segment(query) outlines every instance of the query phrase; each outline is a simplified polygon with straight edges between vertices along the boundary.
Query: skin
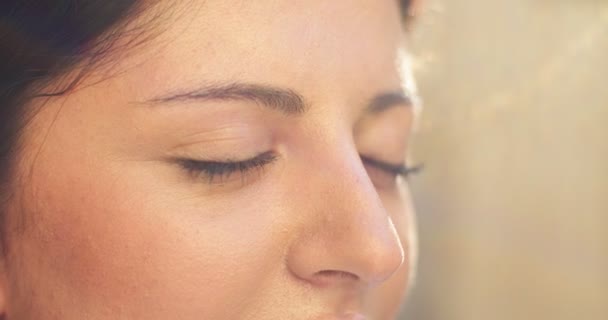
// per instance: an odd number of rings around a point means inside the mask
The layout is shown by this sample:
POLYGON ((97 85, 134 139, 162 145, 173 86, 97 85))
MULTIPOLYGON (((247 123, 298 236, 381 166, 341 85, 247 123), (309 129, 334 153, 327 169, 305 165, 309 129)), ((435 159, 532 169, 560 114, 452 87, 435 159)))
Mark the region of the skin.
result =
POLYGON ((413 213, 406 181, 362 160, 360 155, 395 164, 404 163, 414 107, 402 101, 377 112, 368 112, 367 103, 380 94, 401 90, 409 71, 402 63, 404 36, 396 2, 363 0, 257 1, 208 0, 188 2, 161 20, 163 31, 140 47, 115 54, 110 63, 96 68, 78 90, 62 97, 33 102, 28 108, 41 108, 23 132, 12 186, 14 191, 7 213, 8 253, 2 264, 1 309, 9 319, 357 319, 356 314, 372 319, 394 319, 404 299, 415 259, 413 213), (261 84, 296 91, 304 100, 306 109, 294 115, 245 99, 185 99, 161 103, 157 99, 204 86, 237 82, 261 84), (213 178, 187 171, 174 160, 183 158, 211 161, 245 160, 270 150, 276 159, 263 167, 213 178))

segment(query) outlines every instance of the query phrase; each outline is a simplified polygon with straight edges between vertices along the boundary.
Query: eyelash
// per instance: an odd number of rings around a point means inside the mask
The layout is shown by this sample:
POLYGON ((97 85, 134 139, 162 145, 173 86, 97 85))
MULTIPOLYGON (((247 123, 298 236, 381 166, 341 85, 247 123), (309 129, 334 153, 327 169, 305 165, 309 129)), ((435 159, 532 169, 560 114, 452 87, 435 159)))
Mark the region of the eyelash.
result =
POLYGON ((423 171, 424 167, 422 164, 411 167, 405 164, 396 165, 388 163, 365 156, 361 155, 362 161, 383 171, 395 176, 401 176, 405 178, 414 175, 418 174, 423 171))
POLYGON ((267 165, 275 161, 278 157, 272 152, 265 152, 251 159, 240 161, 228 161, 224 162, 216 161, 204 161, 188 159, 179 160, 181 165, 188 173, 194 177, 205 177, 208 183, 213 183, 215 178, 219 177, 221 181, 228 178, 234 173, 239 172, 242 174, 254 169, 262 169, 267 165))
MULTIPOLYGON (((275 161, 277 157, 275 153, 269 151, 261 154, 251 159, 240 161, 228 161, 224 162, 216 161, 204 161, 189 159, 183 159, 179 161, 181 165, 188 173, 194 177, 205 177, 208 183, 213 183, 216 177, 219 177, 221 181, 228 178, 234 173, 239 172, 242 174, 254 169, 262 169, 267 165, 275 161)), ((404 165, 394 165, 365 156, 361 155, 362 162, 375 167, 387 173, 396 177, 401 176, 406 178, 419 173, 423 170, 423 165, 419 165, 411 167, 404 165)))

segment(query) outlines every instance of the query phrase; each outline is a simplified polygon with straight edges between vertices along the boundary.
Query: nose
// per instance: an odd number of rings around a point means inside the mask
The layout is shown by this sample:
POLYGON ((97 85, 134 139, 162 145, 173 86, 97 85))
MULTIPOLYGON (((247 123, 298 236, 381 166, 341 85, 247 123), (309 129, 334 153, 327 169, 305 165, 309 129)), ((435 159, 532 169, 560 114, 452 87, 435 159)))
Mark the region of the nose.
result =
POLYGON ((289 246, 287 254, 287 264, 291 272, 299 278, 319 287, 351 285, 376 286, 391 277, 403 264, 405 255, 403 247, 390 215, 386 210, 358 155, 356 154, 348 161, 341 161, 334 166, 325 166, 325 170, 307 174, 306 183, 302 185, 298 194, 305 198, 298 199, 307 205, 301 205, 304 211, 299 213, 303 225, 295 239, 289 246))

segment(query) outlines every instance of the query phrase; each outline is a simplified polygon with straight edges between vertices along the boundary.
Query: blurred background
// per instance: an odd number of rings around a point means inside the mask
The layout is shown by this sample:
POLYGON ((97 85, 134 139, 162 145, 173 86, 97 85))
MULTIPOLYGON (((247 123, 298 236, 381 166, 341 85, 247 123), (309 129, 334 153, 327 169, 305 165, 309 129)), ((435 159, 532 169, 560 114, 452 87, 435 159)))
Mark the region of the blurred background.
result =
POLYGON ((425 172, 411 181, 419 213, 421 255, 417 283, 402 319, 423 320, 545 320, 608 320, 608 124, 608 0, 427 0, 425 12, 415 27, 412 42, 420 91, 426 104, 414 146, 414 158, 427 164, 425 172))

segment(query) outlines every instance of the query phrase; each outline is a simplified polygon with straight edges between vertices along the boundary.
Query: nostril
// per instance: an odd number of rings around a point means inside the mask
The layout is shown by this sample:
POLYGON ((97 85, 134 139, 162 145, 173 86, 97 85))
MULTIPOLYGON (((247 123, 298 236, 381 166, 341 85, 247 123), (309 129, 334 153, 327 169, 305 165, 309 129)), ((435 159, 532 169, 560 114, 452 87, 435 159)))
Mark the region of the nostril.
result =
POLYGON ((358 280, 359 278, 358 276, 352 273, 343 271, 335 270, 324 270, 317 272, 318 273, 316 274, 322 277, 335 278, 340 278, 358 280))
POLYGON ((349 272, 337 270, 323 270, 314 274, 315 282, 319 285, 329 285, 337 283, 350 282, 356 282, 360 279, 359 276, 349 272))

